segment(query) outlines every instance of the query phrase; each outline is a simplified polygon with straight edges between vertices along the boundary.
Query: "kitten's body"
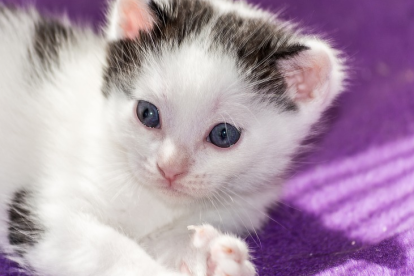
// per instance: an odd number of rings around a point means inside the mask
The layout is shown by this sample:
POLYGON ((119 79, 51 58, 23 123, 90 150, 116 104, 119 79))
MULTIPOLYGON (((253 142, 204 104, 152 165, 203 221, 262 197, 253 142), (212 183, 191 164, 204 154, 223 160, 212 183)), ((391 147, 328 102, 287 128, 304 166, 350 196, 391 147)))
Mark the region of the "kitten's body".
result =
MULTIPOLYGON (((312 104, 291 101, 283 91, 276 96, 265 93, 270 87, 287 90, 282 83, 263 83, 262 71, 254 73, 254 67, 245 66, 230 54, 235 43, 249 45, 249 39, 238 41, 235 30, 226 36, 225 31, 238 28, 236 23, 220 29, 220 36, 214 36, 214 30, 237 17, 255 20, 270 20, 270 15, 242 4, 218 1, 173 1, 193 12, 202 11, 206 18, 190 19, 203 27, 186 27, 188 32, 177 44, 177 37, 159 36, 156 30, 147 37, 143 30, 138 30, 138 47, 130 41, 117 41, 123 36, 117 21, 118 5, 136 0, 120 0, 113 6, 108 33, 111 43, 90 31, 73 27, 68 24, 42 18, 34 11, 24 12, 0 7, 0 83, 1 87, 0 108, 0 186, 0 240, 2 249, 13 258, 42 275, 169 275, 167 268, 194 275, 206 275, 208 257, 215 259, 209 246, 202 250, 193 245, 187 226, 208 223, 223 231, 241 234, 259 228, 266 219, 266 209, 277 201, 281 176, 301 141, 340 88, 342 76, 339 61, 328 51, 333 80, 317 83, 326 91, 324 98, 312 108, 301 107, 312 104), (204 139, 211 127, 223 120, 243 128, 241 140, 230 149, 217 149, 204 139), (162 129, 146 129, 134 115, 135 98, 157 103, 163 120, 162 129), (164 159, 174 166, 172 159, 185 163, 186 174, 175 182, 174 189, 166 185, 156 168, 164 159), (242 72, 252 72, 248 78, 241 78, 242 72)), ((298 55, 297 41, 306 42, 304 38, 298 39, 290 28, 280 27, 277 33, 292 44, 280 56, 298 55)), ((236 276, 250 276, 254 272, 246 259, 238 272, 226 273, 236 276)), ((280 62, 279 68, 295 71, 299 65, 280 62)), ((170 20, 164 27, 156 19, 160 34, 167 34, 170 20)), ((309 40, 308 47, 328 49, 326 45, 309 40)), ((235 238, 222 235, 230 247, 238 242, 235 238)), ((207 275, 221 275, 220 268, 207 275)), ((243 242, 238 253, 246 254, 243 242)), ((159 12, 152 6, 151 17, 159 12)), ((169 1, 155 1, 162 6, 169 1)), ((227 266, 215 261, 218 268, 227 266)))

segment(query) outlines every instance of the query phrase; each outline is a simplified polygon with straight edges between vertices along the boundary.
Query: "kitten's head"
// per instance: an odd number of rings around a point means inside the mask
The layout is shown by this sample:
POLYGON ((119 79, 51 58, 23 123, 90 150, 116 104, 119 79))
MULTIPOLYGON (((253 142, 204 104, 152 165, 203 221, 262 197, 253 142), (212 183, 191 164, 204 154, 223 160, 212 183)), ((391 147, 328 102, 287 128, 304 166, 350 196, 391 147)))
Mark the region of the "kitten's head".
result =
POLYGON ((265 187, 273 185, 289 164, 291 158, 316 121, 342 88, 343 75, 341 63, 335 51, 318 39, 301 35, 288 24, 278 21, 271 14, 243 3, 221 0, 117 0, 112 6, 107 34, 110 42, 108 48, 108 66, 106 71, 104 93, 108 100, 110 126, 116 142, 123 150, 119 151, 128 164, 128 170, 139 185, 144 185, 165 199, 174 202, 187 202, 201 198, 219 196, 218 193, 235 194, 247 194, 263 192, 265 187))

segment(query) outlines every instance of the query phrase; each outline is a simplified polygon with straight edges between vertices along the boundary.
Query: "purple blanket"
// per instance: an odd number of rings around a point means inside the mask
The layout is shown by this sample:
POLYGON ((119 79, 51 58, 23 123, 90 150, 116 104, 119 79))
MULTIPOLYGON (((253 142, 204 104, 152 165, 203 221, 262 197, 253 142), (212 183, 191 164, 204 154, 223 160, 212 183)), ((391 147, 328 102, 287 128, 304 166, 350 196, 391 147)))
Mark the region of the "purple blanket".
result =
MULTIPOLYGON (((260 232, 248 239, 253 249, 260 276, 287 275, 414 275, 414 0, 384 1, 342 0, 255 0, 273 10, 285 10, 283 17, 298 21, 309 30, 324 34, 333 39, 334 44, 348 55, 352 78, 347 92, 327 114, 327 132, 311 141, 314 146, 313 151, 298 158, 298 165, 287 183, 284 197, 271 214, 271 222, 260 232)), ((99 22, 103 18, 104 0, 37 0, 37 6, 49 11, 66 11, 73 17, 85 21, 99 22)), ((14 266, 4 259, 0 259, 0 275, 19 275, 12 273, 14 266)), ((21 0, 12 2, 31 2, 21 0)))

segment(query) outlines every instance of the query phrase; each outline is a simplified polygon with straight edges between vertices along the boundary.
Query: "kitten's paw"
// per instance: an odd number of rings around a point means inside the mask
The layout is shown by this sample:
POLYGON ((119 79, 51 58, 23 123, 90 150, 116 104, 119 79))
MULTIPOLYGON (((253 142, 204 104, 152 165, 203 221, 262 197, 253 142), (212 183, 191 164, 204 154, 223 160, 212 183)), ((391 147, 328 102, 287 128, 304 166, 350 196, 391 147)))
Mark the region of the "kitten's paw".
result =
POLYGON ((207 276, 252 276, 256 275, 255 269, 249 258, 249 253, 247 245, 244 241, 236 237, 218 232, 216 229, 209 225, 204 225, 202 226, 190 226, 189 229, 195 231, 193 238, 193 245, 200 250, 206 252, 207 260, 206 258, 207 266, 207 276))

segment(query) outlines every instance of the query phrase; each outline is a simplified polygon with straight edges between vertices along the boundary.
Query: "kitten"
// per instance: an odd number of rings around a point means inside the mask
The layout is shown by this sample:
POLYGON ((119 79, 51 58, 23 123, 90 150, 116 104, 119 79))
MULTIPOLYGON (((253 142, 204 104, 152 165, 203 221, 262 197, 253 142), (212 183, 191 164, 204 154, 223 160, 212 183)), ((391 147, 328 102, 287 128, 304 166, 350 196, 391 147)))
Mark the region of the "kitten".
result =
POLYGON ((105 36, 97 35, 89 29, 71 25, 68 21, 43 17, 35 11, 0 7, 0 83, 1 87, 0 110, 0 186, 0 242, 3 252, 36 275, 70 276, 95 275, 135 276, 142 275, 209 275, 250 276, 255 274, 246 243, 236 236, 259 228, 266 220, 266 210, 276 202, 280 193, 281 178, 301 142, 341 90, 344 77, 343 63, 337 52, 317 37, 303 35, 291 25, 278 19, 272 14, 246 3, 223 0, 116 0, 110 6, 105 36))

